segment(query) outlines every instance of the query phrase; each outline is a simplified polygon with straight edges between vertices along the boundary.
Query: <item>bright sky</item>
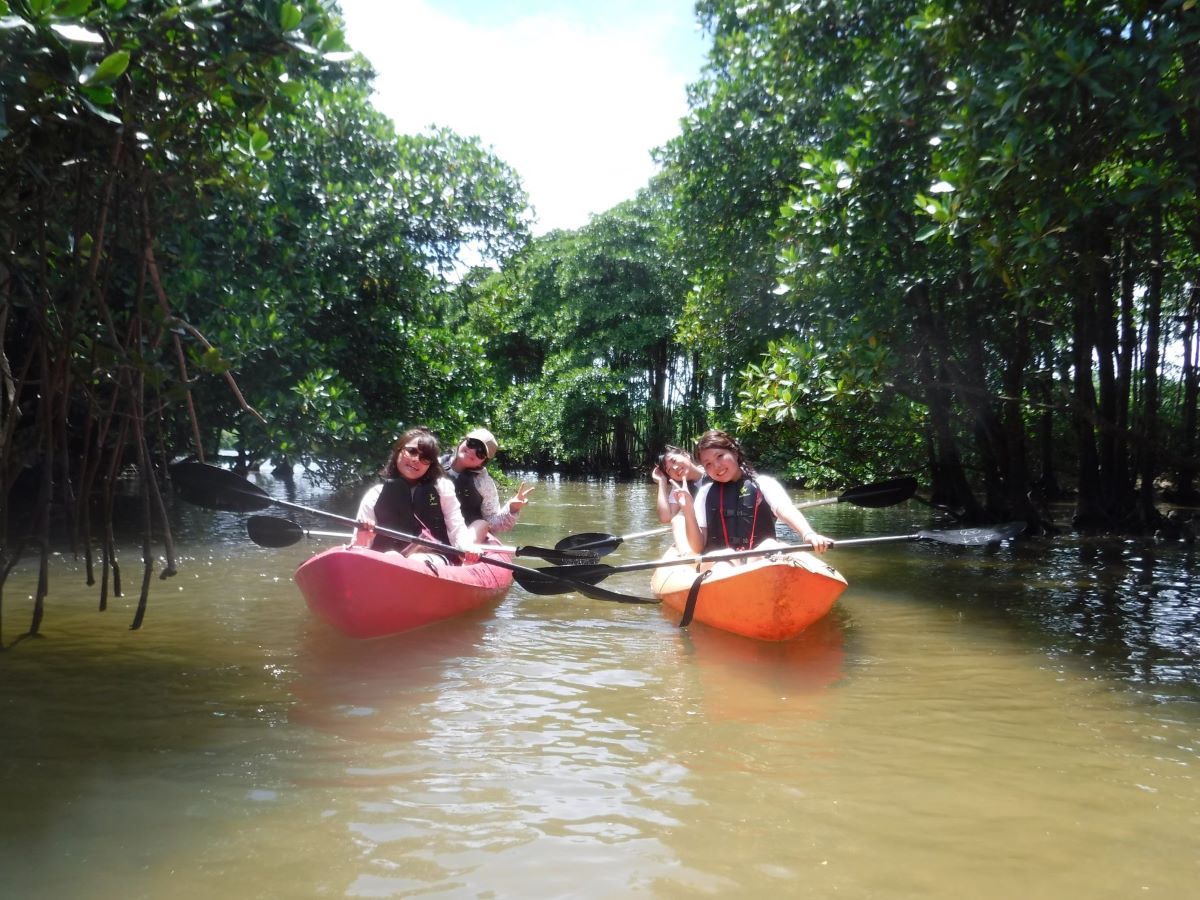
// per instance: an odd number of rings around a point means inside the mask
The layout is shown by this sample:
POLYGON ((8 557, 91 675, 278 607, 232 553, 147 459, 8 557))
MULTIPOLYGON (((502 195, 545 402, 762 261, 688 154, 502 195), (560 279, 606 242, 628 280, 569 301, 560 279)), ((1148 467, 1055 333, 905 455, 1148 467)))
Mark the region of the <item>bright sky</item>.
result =
POLYGON ((340 0, 349 44, 369 58, 377 71, 375 105, 394 120, 400 133, 414 133, 442 125, 466 137, 476 136, 518 172, 536 213, 535 233, 582 227, 592 215, 633 197, 656 171, 649 152, 678 133, 680 120, 687 113, 686 86, 698 79, 709 43, 695 23, 692 0, 340 0))

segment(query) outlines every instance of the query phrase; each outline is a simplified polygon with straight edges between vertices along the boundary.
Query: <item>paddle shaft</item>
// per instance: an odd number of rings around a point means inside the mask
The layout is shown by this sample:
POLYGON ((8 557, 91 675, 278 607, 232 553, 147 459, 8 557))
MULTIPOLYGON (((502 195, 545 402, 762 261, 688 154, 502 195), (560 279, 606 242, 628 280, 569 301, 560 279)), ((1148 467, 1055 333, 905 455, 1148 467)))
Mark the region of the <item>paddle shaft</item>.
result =
POLYGON ((827 505, 836 504, 844 501, 839 497, 831 497, 818 500, 805 501, 794 504, 796 508, 802 510, 827 505))
MULTIPOLYGON (((842 503, 871 508, 878 508, 895 505, 912 497, 917 487, 916 480, 911 475, 886 481, 850 488, 838 496, 801 502, 794 505, 799 510, 842 503)), ((586 533, 568 536, 555 545, 557 549, 596 549, 601 556, 613 552, 624 541, 636 538, 664 533, 670 530, 669 526, 617 536, 605 533, 586 533)))
MULTIPOLYGON (((610 543, 618 544, 630 540, 667 533, 671 531, 671 526, 667 525, 656 528, 619 535, 608 535, 589 542, 573 545, 571 549, 586 549, 590 547, 610 543)), ((804 509, 843 502, 843 498, 838 497, 803 502, 795 504, 797 509, 804 509)))
POLYGON ((617 540, 624 541, 659 534, 663 534, 671 531, 670 525, 642 531, 630 533, 620 536, 617 540))
POLYGON ((665 534, 671 530, 671 526, 662 526, 657 528, 627 534, 618 536, 606 533, 586 533, 570 536, 559 541, 556 545, 556 549, 587 550, 592 550, 602 555, 613 552, 620 544, 628 540, 660 534, 665 534), (602 553, 599 548, 604 548, 602 553))
MULTIPOLYGON (((707 563, 769 555, 776 553, 789 553, 813 550, 813 545, 809 543, 795 545, 786 545, 767 548, 763 547, 727 553, 700 555, 613 566, 606 575, 679 565, 707 563)), ((833 542, 832 548, 855 546, 869 544, 915 540, 920 539, 919 533, 914 534, 872 537, 841 540, 833 542)))
MULTIPOLYGON (((263 547, 278 548, 290 546, 308 537, 326 537, 350 540, 354 537, 353 533, 323 531, 307 529, 288 519, 262 515, 252 515, 247 522, 247 529, 251 540, 263 547)), ((577 565, 593 563, 599 560, 597 554, 580 551, 544 551, 540 548, 520 547, 509 547, 492 543, 479 545, 479 553, 490 551, 510 553, 517 555, 535 555, 559 565, 577 565)))
MULTIPOLYGON (((1024 529, 1024 523, 1010 523, 994 528, 951 531, 920 531, 910 534, 856 538, 834 541, 831 546, 835 548, 848 548, 885 543, 925 540, 962 546, 979 546, 1014 537, 1024 529)), ((598 565, 577 567, 576 579, 590 578, 599 581, 618 573, 674 566, 725 561, 753 557, 813 550, 812 543, 755 548, 748 550, 682 557, 616 566, 598 565)), ((550 574, 558 571, 552 567, 541 571, 550 574)))
POLYGON ((353 538, 353 533, 325 531, 317 530, 303 529, 303 536, 307 538, 316 537, 336 538, 348 541, 353 538))
MULTIPOLYGON (((447 544, 383 527, 364 524, 353 518, 280 499, 264 494, 264 499, 275 504, 335 520, 358 529, 368 528, 378 533, 401 540, 426 546, 456 556, 462 556, 469 552, 447 544)), ((517 548, 502 546, 496 547, 480 548, 499 552, 513 553, 517 548)), ((488 563, 506 567, 499 561, 488 558, 488 563)), ((339 533, 323 533, 333 536, 346 536, 339 533)), ((305 534, 322 534, 322 533, 305 531, 305 534)))

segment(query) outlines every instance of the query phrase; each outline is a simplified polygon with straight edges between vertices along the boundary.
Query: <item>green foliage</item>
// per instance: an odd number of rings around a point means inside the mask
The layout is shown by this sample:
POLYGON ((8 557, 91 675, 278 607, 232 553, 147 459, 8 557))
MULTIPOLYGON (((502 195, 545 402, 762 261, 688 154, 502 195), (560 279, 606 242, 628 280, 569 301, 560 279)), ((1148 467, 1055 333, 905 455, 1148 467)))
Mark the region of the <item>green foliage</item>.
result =
POLYGON ((671 253, 662 194, 652 189, 598 217, 575 233, 554 232, 535 241, 502 272, 480 280, 472 289, 468 327, 486 343, 493 383, 507 386, 492 418, 509 422, 514 434, 503 439, 510 458, 540 465, 560 463, 569 467, 630 469, 648 457, 670 436, 666 416, 669 373, 679 356, 671 335, 687 284, 671 253))
MULTIPOLYGON (((1200 110, 1200 19, 1181 5, 1035 3, 1017 8, 977 2, 951 4, 856 0, 807 4, 706 0, 697 6, 715 40, 681 136, 664 149, 682 255, 694 286, 678 334, 725 381, 742 372, 738 422, 742 429, 802 427, 835 443, 848 412, 883 436, 920 410, 939 472, 962 463, 977 470, 996 514, 1024 515, 1029 483, 1025 431, 1048 396, 1100 452, 1079 455, 1080 467, 1105 467, 1092 486, 1119 485, 1101 500, 1114 517, 1124 516, 1133 481, 1132 444, 1109 444, 1113 422, 1154 422, 1154 410, 1137 410, 1140 395, 1152 399, 1157 372, 1131 368, 1140 327, 1149 335, 1184 305, 1196 272, 1200 110), (1050 378, 1095 359, 1101 360, 1096 399, 1089 378, 1078 381, 1079 397, 1048 389, 1050 378)), ((718 412, 734 399, 713 391, 718 412)), ((853 462, 853 446, 830 463, 853 462)))
MULTIPOLYGON (((500 261, 523 244, 527 201, 514 173, 477 143, 446 131, 403 137, 370 105, 365 82, 357 78, 329 86, 307 82, 295 108, 266 120, 276 148, 253 191, 212 191, 202 228, 194 220, 178 221, 169 240, 177 256, 169 293, 194 313, 205 334, 228 355, 249 401, 267 417, 267 429, 241 422, 242 441, 256 457, 284 453, 319 477, 338 484, 359 470, 374 471, 380 451, 401 429, 419 421, 439 430, 456 431, 475 419, 473 399, 485 385, 484 350, 477 338, 455 326, 454 289, 444 278, 468 245, 485 259, 500 261), (337 402, 318 402, 317 386, 335 389, 337 402), (215 304, 211 272, 222 272, 215 304)), ((210 410, 234 412, 220 397, 221 385, 213 384, 210 410)))
MULTIPOLYGON (((90 560, 96 533, 89 526, 92 508, 111 514, 111 474, 136 464, 143 483, 143 561, 147 571, 133 627, 141 625, 152 566, 150 535, 170 533, 162 506, 151 500, 152 465, 191 442, 185 403, 195 378, 222 382, 233 355, 199 342, 161 288, 157 240, 161 219, 194 224, 205 216, 207 191, 246 191, 259 182, 271 149, 265 121, 289 109, 288 81, 341 77, 333 56, 346 50, 339 23, 322 0, 303 0, 301 21, 283 32, 276 0, 192 3, 55 0, 8 0, 0 14, 0 244, 5 254, 0 285, 4 391, 0 403, 0 475, 5 485, 0 521, 3 572, 31 538, 44 558, 49 551, 52 502, 67 512, 90 560), (18 496, 28 472, 39 490, 18 496), (13 503, 30 512, 18 521, 8 514, 13 503), (10 540, 6 529, 11 520, 23 531, 10 540)), ((30 630, 38 631, 46 586, 42 581, 30 630)), ((168 539, 166 575, 175 571, 168 539)))
POLYGON ((850 343, 827 351, 815 349, 812 344, 788 341, 770 344, 761 364, 750 364, 743 374, 740 410, 734 423, 738 432, 749 435, 746 446, 761 468, 805 482, 822 485, 862 483, 917 469, 923 464, 920 447, 921 408, 888 390, 885 379, 889 368, 889 352, 872 337, 866 337, 862 349, 850 343))

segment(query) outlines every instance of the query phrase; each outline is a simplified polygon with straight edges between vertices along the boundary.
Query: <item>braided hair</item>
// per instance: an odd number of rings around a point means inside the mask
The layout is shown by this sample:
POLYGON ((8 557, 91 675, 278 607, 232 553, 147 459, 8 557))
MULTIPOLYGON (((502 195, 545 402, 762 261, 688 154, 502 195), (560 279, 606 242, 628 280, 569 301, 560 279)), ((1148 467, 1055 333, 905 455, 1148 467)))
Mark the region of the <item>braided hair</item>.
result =
POLYGON ((735 454, 740 468, 746 475, 752 477, 758 474, 746 458, 740 444, 736 438, 726 432, 716 429, 711 429, 703 434, 698 440, 696 446, 696 454, 698 458, 703 451, 709 449, 724 450, 735 454))

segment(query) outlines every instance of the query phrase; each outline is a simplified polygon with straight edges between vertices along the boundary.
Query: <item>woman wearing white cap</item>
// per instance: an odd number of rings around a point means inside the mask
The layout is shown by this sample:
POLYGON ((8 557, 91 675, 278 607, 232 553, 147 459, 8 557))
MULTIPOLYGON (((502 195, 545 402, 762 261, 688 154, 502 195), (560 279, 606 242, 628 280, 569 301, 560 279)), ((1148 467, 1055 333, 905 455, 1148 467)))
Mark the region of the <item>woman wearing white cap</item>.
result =
POLYGON ((465 521, 474 532, 478 544, 486 541, 488 534, 511 530, 533 487, 522 483, 514 496, 502 507, 495 482, 486 470, 486 464, 499 450, 495 437, 488 429, 480 427, 468 432, 453 455, 445 461, 446 473, 455 484, 455 490, 465 521))

